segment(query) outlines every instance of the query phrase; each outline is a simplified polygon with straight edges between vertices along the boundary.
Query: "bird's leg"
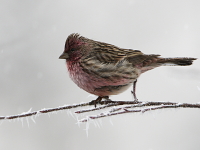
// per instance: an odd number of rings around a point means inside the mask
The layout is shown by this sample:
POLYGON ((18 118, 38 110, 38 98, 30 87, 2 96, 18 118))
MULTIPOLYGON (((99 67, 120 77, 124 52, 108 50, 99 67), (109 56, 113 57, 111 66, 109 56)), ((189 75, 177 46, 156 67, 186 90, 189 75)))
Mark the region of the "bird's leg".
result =
POLYGON ((134 97, 134 101, 137 102, 138 102, 138 100, 136 96, 136 86, 137 78, 133 83, 133 91, 131 91, 134 97))
POLYGON ((96 104, 101 102, 101 101, 103 97, 99 96, 96 100, 91 100, 93 101, 89 102, 89 105, 94 105, 96 109, 96 104))

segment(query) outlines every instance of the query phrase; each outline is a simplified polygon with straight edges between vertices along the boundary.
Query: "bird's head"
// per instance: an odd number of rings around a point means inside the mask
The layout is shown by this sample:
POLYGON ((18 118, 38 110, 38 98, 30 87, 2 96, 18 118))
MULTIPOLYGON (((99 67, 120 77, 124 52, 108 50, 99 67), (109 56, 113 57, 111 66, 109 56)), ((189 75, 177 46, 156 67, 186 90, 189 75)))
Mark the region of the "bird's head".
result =
POLYGON ((64 51, 60 56, 59 59, 64 59, 71 61, 76 61, 80 59, 84 54, 86 50, 84 47, 86 46, 86 42, 84 42, 84 37, 82 37, 78 34, 76 33, 72 33, 74 34, 69 35, 66 41, 64 51))

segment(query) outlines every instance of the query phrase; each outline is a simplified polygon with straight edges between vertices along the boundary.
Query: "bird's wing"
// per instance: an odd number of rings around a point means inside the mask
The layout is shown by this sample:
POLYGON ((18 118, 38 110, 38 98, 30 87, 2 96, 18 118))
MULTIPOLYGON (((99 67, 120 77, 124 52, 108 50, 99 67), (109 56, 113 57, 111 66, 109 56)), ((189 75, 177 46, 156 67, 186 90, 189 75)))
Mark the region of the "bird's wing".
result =
POLYGON ((142 66, 144 66, 148 65, 148 64, 153 62, 154 60, 158 58, 158 56, 159 56, 161 55, 154 54, 148 55, 144 54, 140 54, 138 55, 130 55, 125 58, 125 59, 129 61, 133 66, 136 65, 142 64, 142 66))
POLYGON ((112 84, 116 83, 117 84, 120 80, 121 78, 126 79, 127 79, 127 83, 130 80, 135 79, 135 73, 131 63, 127 58, 131 57, 130 58, 142 55, 144 54, 138 50, 122 49, 117 48, 112 46, 109 49, 107 44, 106 48, 102 49, 96 49, 89 53, 86 57, 81 60, 80 64, 83 69, 81 69, 85 72, 94 76, 98 79, 99 78, 104 78, 108 80, 112 81, 112 84))
POLYGON ((132 64, 132 66, 143 63, 143 65, 145 65, 147 61, 148 62, 158 57, 159 55, 152 54, 150 55, 143 54, 141 51, 137 50, 127 49, 123 49, 116 47, 112 45, 110 47, 102 50, 102 49, 97 50, 95 53, 95 57, 96 61, 98 61, 102 63, 109 64, 114 64, 114 65, 124 61, 127 61, 132 64))
POLYGON ((160 55, 147 55, 143 54, 140 50, 124 49, 120 48, 113 45, 101 42, 95 42, 95 43, 92 47, 92 51, 83 59, 82 60, 84 68, 89 69, 95 71, 102 71, 108 72, 112 70, 114 71, 118 69, 124 65, 129 64, 133 66, 143 63, 146 64, 145 62, 158 57, 160 55))
POLYGON ((135 57, 139 56, 144 55, 141 51, 137 50, 127 49, 122 49, 113 45, 105 43, 99 42, 97 43, 95 43, 95 45, 93 49, 93 53, 92 55, 96 57, 94 58, 100 62, 108 64, 106 63, 114 63, 112 64, 118 63, 118 62, 123 60, 129 57, 135 57))

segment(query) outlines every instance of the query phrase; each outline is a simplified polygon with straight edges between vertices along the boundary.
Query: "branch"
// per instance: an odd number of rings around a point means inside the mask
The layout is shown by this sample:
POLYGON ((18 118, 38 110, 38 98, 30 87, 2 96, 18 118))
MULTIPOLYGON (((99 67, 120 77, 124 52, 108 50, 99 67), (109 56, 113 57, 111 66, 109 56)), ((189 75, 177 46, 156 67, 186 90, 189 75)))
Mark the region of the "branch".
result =
POLYGON ((44 114, 46 113, 58 111, 62 110, 75 108, 78 107, 88 106, 90 104, 88 103, 80 103, 82 104, 67 105, 62 106, 55 108, 42 109, 42 110, 31 112, 30 111, 21 113, 22 114, 7 116, 0 116, 0 120, 12 119, 21 118, 25 117, 32 116, 40 114, 44 114))
POLYGON ((147 102, 123 101, 101 101, 100 104, 100 106, 96 108, 88 102, 89 103, 83 103, 70 105, 66 105, 55 108, 41 109, 43 110, 35 111, 31 112, 31 110, 28 111, 17 115, 5 116, 0 116, 0 120, 7 120, 20 118, 32 116, 36 116, 40 114, 43 114, 57 111, 69 109, 82 107, 91 106, 91 107, 92 108, 79 110, 74 113, 78 114, 82 113, 93 112, 99 110, 103 110, 108 108, 111 110, 102 112, 100 114, 88 116, 78 121, 81 122, 87 122, 91 119, 98 119, 104 117, 108 117, 110 116, 123 114, 130 113, 136 113, 140 112, 143 113, 159 109, 174 108, 200 108, 200 104, 198 103, 194 104, 186 103, 163 102, 147 102))
POLYGON ((128 113, 139 113, 137 112, 145 113, 145 112, 159 109, 170 108, 176 108, 180 107, 185 108, 200 108, 200 104, 196 104, 182 103, 183 104, 179 103, 163 102, 146 102, 148 103, 138 104, 134 105, 125 107, 118 108, 114 108, 114 109, 108 112, 99 114, 97 115, 91 116, 87 116, 87 117, 82 119, 82 120, 79 121, 82 122, 87 122, 91 119, 100 119, 98 118, 106 117, 110 116, 123 114, 128 113), (157 105, 159 103, 161 104, 155 107, 146 108, 142 109, 133 110, 129 110, 129 108, 140 107, 146 106, 150 106, 157 105), (167 105, 167 103, 172 103, 169 105, 167 105))

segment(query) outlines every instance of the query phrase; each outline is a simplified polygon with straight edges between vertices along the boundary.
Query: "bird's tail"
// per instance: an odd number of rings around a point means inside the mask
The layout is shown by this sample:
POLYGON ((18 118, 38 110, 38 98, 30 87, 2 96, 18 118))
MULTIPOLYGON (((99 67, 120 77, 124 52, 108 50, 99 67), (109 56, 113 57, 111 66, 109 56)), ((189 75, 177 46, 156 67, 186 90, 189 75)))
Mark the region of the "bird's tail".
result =
POLYGON ((175 65, 180 66, 187 66, 192 64, 194 59, 195 60, 198 58, 183 58, 179 57, 181 58, 159 58, 156 63, 158 63, 165 66, 177 66, 175 65))

